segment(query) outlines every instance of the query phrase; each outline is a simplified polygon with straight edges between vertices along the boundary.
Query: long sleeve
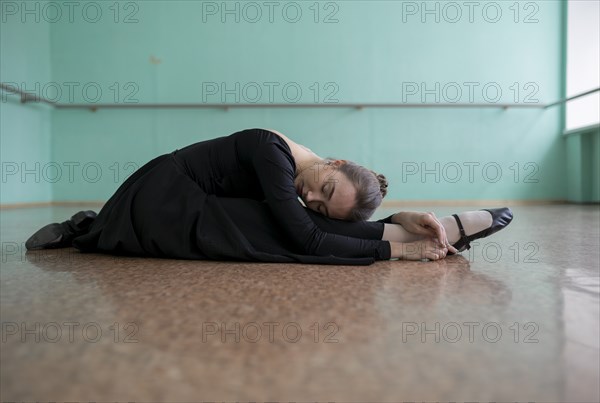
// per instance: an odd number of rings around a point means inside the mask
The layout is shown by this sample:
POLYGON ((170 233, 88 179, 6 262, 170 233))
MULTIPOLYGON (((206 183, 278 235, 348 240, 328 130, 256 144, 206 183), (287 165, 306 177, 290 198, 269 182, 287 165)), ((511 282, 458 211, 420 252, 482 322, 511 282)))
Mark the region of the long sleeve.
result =
POLYGON ((378 260, 390 259, 391 249, 388 241, 356 238, 328 233, 321 230, 312 220, 298 201, 293 182, 295 164, 292 157, 283 145, 273 142, 267 142, 257 148, 253 157, 252 162, 270 209, 282 228, 297 246, 301 247, 304 252, 311 255, 322 256, 332 255, 343 257, 372 257, 378 260))
POLYGON ((376 221, 376 222, 392 224, 393 223, 392 220, 393 214, 387 217, 376 221))
POLYGON ((354 221, 354 222, 326 217, 308 208, 304 208, 305 212, 310 216, 313 221, 322 231, 335 234, 342 235, 364 239, 382 240, 385 224, 383 221, 354 221))

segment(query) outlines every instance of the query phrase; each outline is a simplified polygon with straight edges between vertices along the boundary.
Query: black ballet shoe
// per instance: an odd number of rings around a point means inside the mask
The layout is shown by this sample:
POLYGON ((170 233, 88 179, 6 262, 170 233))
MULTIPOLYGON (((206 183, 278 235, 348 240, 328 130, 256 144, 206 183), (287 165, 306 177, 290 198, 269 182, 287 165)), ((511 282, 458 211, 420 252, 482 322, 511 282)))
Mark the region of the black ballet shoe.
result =
POLYGON ((94 211, 89 210, 87 211, 81 211, 72 216, 70 219, 61 223, 55 223, 49 224, 41 228, 28 239, 25 244, 27 250, 45 249, 62 248, 71 246, 71 241, 76 237, 87 233, 90 227, 97 215, 94 211))
MULTIPOLYGON (((470 243, 475 240, 489 236, 499 231, 507 226, 513 220, 513 214, 510 208, 504 207, 506 208, 488 209, 481 209, 481 211, 485 210, 491 213, 492 217, 492 225, 488 228, 474 234, 468 236, 466 235, 463 227, 458 215, 452 214, 456 221, 460 232, 461 237, 455 244, 451 245, 459 251, 457 252, 462 252, 471 248, 470 243)), ((454 253, 448 251, 447 255, 453 255, 454 253)))

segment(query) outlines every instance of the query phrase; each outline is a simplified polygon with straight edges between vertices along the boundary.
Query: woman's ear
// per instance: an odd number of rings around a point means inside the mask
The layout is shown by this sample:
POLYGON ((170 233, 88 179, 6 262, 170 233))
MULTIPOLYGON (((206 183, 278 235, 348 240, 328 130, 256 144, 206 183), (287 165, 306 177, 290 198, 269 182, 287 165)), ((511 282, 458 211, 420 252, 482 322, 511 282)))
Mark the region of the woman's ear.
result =
POLYGON ((333 161, 333 165, 337 167, 338 167, 346 163, 348 161, 344 160, 337 159, 333 161))

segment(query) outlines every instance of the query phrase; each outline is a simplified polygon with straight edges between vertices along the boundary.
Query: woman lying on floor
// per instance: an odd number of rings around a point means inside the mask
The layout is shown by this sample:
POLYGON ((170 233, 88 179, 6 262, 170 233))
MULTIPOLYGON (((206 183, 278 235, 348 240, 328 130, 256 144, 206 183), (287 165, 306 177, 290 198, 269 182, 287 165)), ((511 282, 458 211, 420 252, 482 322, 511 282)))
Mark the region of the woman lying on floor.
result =
POLYGON ((124 182, 96 215, 93 211, 81 211, 65 222, 49 224, 39 230, 26 241, 27 250, 75 246, 79 251, 170 258, 342 264, 369 264, 376 260, 396 258, 413 260, 424 259, 436 260, 469 248, 469 241, 491 235, 508 225, 512 219, 512 212, 507 208, 472 211, 438 219, 433 213, 402 212, 378 221, 366 221, 380 205, 387 192, 387 182, 385 177, 349 161, 324 159, 275 130, 247 129, 222 137, 196 143, 155 158, 141 167, 124 182))

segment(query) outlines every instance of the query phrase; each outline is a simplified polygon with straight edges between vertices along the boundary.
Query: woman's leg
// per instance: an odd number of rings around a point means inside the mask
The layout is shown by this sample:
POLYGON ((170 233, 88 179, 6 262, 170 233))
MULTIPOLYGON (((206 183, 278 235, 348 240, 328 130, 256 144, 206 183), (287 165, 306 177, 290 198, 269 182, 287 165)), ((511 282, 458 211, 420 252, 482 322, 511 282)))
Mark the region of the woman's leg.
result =
MULTIPOLYGON (((363 221, 353 222, 328 218, 307 208, 306 211, 318 227, 325 232, 365 239, 383 239, 391 241, 404 242, 413 242, 426 238, 426 236, 411 233, 404 229, 401 225, 395 224, 384 224, 380 222, 372 221, 363 221)), ((492 223, 491 214, 486 211, 470 211, 458 213, 458 214, 467 235, 473 234, 489 227, 492 223)), ((460 238, 460 233, 454 216, 446 216, 438 219, 444 227, 449 241, 452 244, 457 242, 460 238)))
MULTIPOLYGON (((487 211, 477 210, 457 213, 467 236, 478 232, 490 227, 492 224, 492 215, 487 211)), ((411 233, 405 230, 401 225, 393 224, 385 224, 383 238, 390 241, 403 242, 414 242, 426 238, 426 236, 411 233)), ((446 231, 446 235, 450 244, 456 243, 460 238, 460 232, 456 221, 453 216, 446 216, 438 219, 446 231)))

